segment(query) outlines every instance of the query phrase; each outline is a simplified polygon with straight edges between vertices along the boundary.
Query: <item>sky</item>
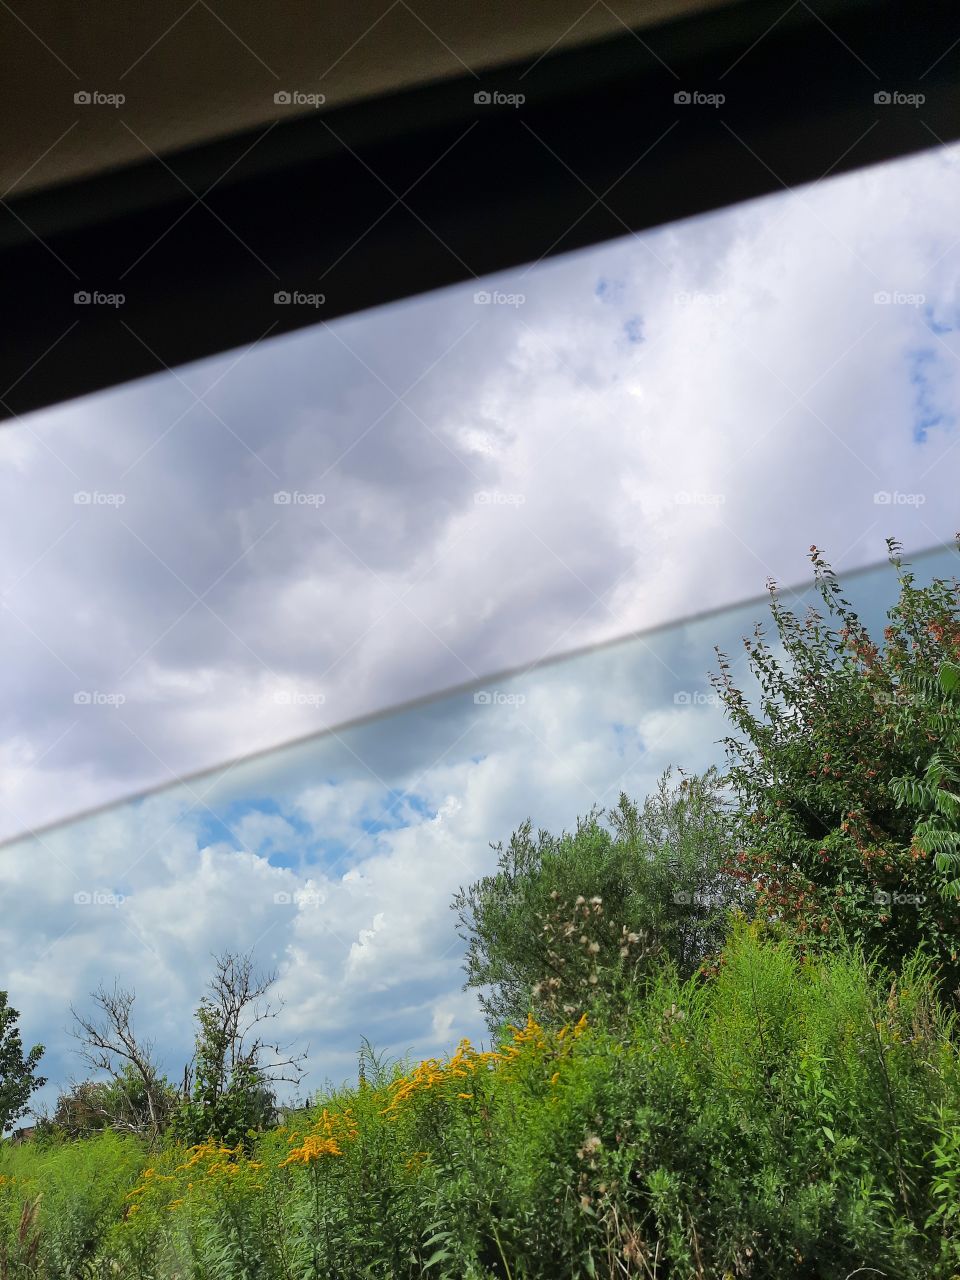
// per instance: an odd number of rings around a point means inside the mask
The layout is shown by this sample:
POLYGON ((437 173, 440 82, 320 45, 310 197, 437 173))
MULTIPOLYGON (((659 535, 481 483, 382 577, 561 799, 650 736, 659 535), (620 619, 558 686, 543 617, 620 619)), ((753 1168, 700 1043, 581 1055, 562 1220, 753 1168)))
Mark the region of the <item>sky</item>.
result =
POLYGON ((677 633, 656 659, 645 642, 529 673, 528 702, 474 704, 472 691, 350 730, 351 719, 758 594, 767 578, 801 583, 814 541, 845 572, 881 560, 888 534, 914 549, 948 541, 957 529, 960 149, 950 148, 818 183, 695 220, 305 331, 40 413, 0 430, 0 654, 6 679, 0 718, 0 838, 12 838, 82 811, 335 725, 329 737, 0 849, 2 985, 62 1072, 66 1004, 117 975, 136 986, 145 1026, 177 1059, 211 952, 240 941, 281 972, 291 1032, 323 1047, 323 1069, 339 1079, 363 1035, 426 1052, 479 1026, 474 997, 460 991, 450 893, 492 866, 490 846, 528 816, 544 826, 569 825, 599 797, 612 804, 620 775, 640 794, 671 759, 698 769, 713 759, 721 731, 710 703, 675 704, 679 679, 702 691, 713 636, 677 633), (74 902, 79 892, 123 901, 74 902))

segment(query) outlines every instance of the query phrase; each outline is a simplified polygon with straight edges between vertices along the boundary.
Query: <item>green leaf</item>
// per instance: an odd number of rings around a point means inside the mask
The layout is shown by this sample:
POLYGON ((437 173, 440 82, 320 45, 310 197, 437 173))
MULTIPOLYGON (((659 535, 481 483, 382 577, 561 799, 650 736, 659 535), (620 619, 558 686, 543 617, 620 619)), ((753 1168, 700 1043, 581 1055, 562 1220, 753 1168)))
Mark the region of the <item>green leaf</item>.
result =
POLYGON ((943 691, 948 696, 952 694, 960 688, 960 665, 950 662, 946 662, 941 666, 939 674, 940 684, 943 691))

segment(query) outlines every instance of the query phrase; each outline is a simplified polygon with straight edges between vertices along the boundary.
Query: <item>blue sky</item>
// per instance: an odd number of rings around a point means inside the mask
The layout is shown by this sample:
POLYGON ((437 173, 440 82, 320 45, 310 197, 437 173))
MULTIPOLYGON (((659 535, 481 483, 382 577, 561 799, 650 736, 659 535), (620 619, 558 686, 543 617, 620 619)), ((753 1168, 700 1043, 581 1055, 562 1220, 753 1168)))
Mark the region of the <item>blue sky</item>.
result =
POLYGON ((815 541, 845 573, 882 559, 887 534, 914 548, 946 542, 958 527, 958 151, 952 148, 836 179, 499 277, 490 288, 523 302, 477 304, 467 285, 363 314, 43 413, 0 431, 0 640, 9 681, 0 716, 0 839, 157 786, 173 788, 0 849, 2 986, 24 1015, 26 1035, 49 1042, 51 1078, 77 1068, 66 1056, 66 1006, 115 976, 136 987, 142 1028, 166 1047, 174 1074, 189 1046, 188 1022, 213 950, 248 945, 281 975, 285 1029, 312 1044, 319 1078, 348 1074, 361 1034, 394 1051, 430 1052, 480 1028, 474 995, 462 992, 450 894, 492 867, 490 846, 526 819, 557 830, 624 789, 642 796, 671 762, 698 770, 715 760, 723 727, 706 680, 715 641, 733 649, 753 618, 737 612, 532 671, 529 665, 757 595, 767 577, 799 583, 815 541), (492 695, 475 704, 472 689, 376 720, 360 718, 468 684, 492 695), (270 753, 181 784, 177 781, 253 752, 270 753), (75 903, 75 894, 123 895, 123 902, 75 903), (500 682, 488 672, 527 670, 500 682))

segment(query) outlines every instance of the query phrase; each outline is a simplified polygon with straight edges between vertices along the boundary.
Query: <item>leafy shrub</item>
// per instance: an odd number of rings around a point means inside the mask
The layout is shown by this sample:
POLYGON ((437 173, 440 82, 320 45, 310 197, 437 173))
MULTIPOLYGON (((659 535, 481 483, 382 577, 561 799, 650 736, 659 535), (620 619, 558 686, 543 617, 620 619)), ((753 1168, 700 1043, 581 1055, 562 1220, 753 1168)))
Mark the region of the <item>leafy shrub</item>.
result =
POLYGON ((555 914, 557 901, 600 898, 620 938, 627 932, 646 937, 687 976, 723 942, 729 905, 747 896, 738 883, 720 869, 730 853, 730 822, 716 769, 674 781, 670 770, 660 780, 656 793, 639 806, 622 793, 617 806, 602 815, 596 808, 578 822, 576 831, 555 836, 541 829, 535 839, 529 820, 514 832, 507 848, 497 844, 498 871, 463 889, 454 898, 462 935, 467 944, 467 986, 480 989, 480 1001, 492 1030, 509 1021, 523 1021, 531 1007, 540 1016, 551 1016, 542 996, 544 980, 551 975, 555 939, 542 926, 555 914))
POLYGON ((960 802, 943 790, 957 773, 958 701, 939 676, 960 658, 960 585, 940 578, 921 588, 901 562, 896 542, 888 545, 900 592, 881 642, 876 644, 843 594, 833 572, 816 547, 810 554, 825 614, 811 609, 803 620, 784 607, 772 583, 770 606, 782 656, 776 654, 760 626, 746 643, 750 669, 761 689, 757 708, 732 681, 729 659, 722 653, 715 682, 735 731, 726 739, 730 779, 737 796, 737 852, 728 869, 756 890, 758 911, 767 918, 786 921, 813 948, 831 947, 853 942, 897 965, 922 944, 952 990, 960 981, 960 905, 949 891, 958 869, 955 848, 960 802))
POLYGON ((173 1112, 178 1100, 176 1092, 162 1077, 153 1077, 149 1087, 131 1063, 119 1069, 114 1078, 105 1080, 83 1080, 59 1095, 53 1115, 40 1120, 37 1127, 42 1136, 79 1138, 107 1129, 123 1133, 146 1135, 152 1131, 151 1106, 164 1123, 173 1112))

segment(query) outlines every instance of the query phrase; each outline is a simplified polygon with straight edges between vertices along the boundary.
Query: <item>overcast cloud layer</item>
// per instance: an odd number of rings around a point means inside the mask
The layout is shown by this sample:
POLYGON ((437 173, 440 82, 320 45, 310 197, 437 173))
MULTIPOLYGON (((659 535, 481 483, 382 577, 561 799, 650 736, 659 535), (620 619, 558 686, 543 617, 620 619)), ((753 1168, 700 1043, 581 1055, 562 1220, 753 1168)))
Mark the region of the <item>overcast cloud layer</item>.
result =
POLYGON ((951 149, 856 174, 485 282, 487 302, 466 286, 335 323, 38 415, 0 431, 1 654, 7 685, 0 735, 0 834, 7 836, 219 761, 502 669, 755 593, 768 575, 798 581, 814 540, 842 567, 879 559, 886 533, 917 547, 950 538, 957 522, 958 153, 951 149))

